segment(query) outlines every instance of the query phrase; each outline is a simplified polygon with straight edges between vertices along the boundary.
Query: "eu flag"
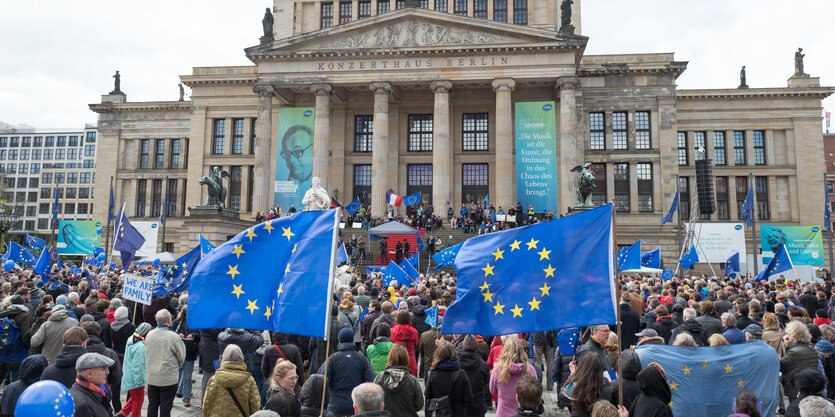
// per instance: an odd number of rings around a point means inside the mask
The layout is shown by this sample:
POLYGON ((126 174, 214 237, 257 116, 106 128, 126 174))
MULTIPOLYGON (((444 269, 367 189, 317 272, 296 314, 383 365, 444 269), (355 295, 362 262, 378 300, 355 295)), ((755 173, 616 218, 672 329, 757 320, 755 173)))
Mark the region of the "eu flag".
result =
POLYGON ((365 269, 366 273, 369 274, 375 272, 383 272, 385 269, 385 267, 381 266, 366 266, 365 269))
POLYGON ((580 336, 579 328, 573 327, 575 328, 568 328, 560 330, 557 335, 557 339, 559 348, 559 352, 563 355, 568 356, 575 354, 576 346, 579 342, 580 336))
POLYGON ((17 263, 25 264, 30 265, 34 265, 37 261, 37 256, 30 250, 26 248, 21 246, 14 242, 10 242, 9 247, 7 252, 9 256, 8 256, 7 260, 11 260, 17 263))
POLYGON ((413 206, 421 202, 421 193, 419 190, 418 192, 407 196, 403 197, 403 204, 406 206, 413 206))
POLYGON ((778 406, 777 389, 780 362, 775 350, 760 339, 746 343, 728 346, 706 347, 697 347, 654 345, 649 344, 638 347, 636 351, 644 368, 651 362, 658 362, 666 372, 672 398, 670 407, 675 417, 702 417, 725 416, 734 412, 733 405, 735 395, 741 389, 750 391, 762 401, 761 415, 773 417, 778 406))
POLYGON ((26 245, 33 250, 40 251, 45 247, 46 241, 42 239, 26 234, 26 245))
POLYGON ((336 260, 337 265, 343 263, 347 263, 349 262, 349 258, 347 254, 347 252, 345 248, 344 243, 340 243, 340 245, 337 251, 337 255, 336 260))
POLYGON ((423 321, 433 327, 438 327, 439 315, 439 308, 437 305, 425 310, 427 318, 423 321))
POLYGON ((699 258, 694 245, 691 246, 689 250, 679 261, 683 269, 688 269, 692 267, 695 263, 699 262, 699 258))
POLYGON ((359 197, 355 197, 355 198, 351 203, 344 207, 344 209, 349 215, 353 215, 359 210, 360 206, 360 201, 359 197))
POLYGON ((216 246, 210 242, 201 235, 200 236, 200 240, 201 256, 205 256, 210 252, 216 248, 216 246))
POLYGON ((412 255, 406 258, 406 261, 408 261, 414 269, 418 270, 420 269, 419 264, 420 264, 419 259, 419 252, 418 254, 417 252, 412 255))
POLYGON ((398 285, 403 284, 411 280, 406 273, 402 268, 392 261, 386 266, 384 274, 383 279, 384 286, 389 287, 394 281, 398 285))
POLYGON ((243 231, 205 256, 193 270, 188 303, 189 312, 188 323, 191 329, 220 328, 226 327, 270 330, 285 333, 324 338, 332 305, 332 276, 339 220, 338 209, 308 211, 258 224, 243 231))
POLYGON ((639 239, 635 244, 625 247, 618 252, 618 271, 631 270, 640 270, 641 266, 641 242, 639 239))
POLYGON ((98 290, 100 286, 100 282, 99 279, 86 268, 83 271, 83 275, 87 280, 90 289, 94 290, 98 290))
POLYGON ((419 277, 420 273, 414 268, 410 262, 409 263, 407 259, 403 261, 399 265, 403 271, 404 271, 411 281, 418 283, 419 281, 419 277))
POLYGON ((793 269, 793 264, 784 244, 778 249, 766 268, 758 275, 757 280, 767 280, 770 276, 793 269))
POLYGON ((109 224, 113 221, 114 217, 115 204, 114 191, 112 181, 112 176, 111 178, 111 182, 109 199, 108 214, 108 224, 109 224))
POLYGON ((127 268, 132 261, 137 250, 144 244, 145 240, 143 236, 131 225, 124 211, 124 205, 119 213, 115 226, 114 250, 120 251, 120 255, 123 267, 127 268))
POLYGON ((674 276, 674 271, 671 269, 665 269, 662 274, 662 280, 669 280, 673 278, 674 276))
POLYGON ((831 221, 831 209, 829 195, 828 186, 827 189, 825 193, 825 208, 824 225, 824 229, 828 230, 830 229, 831 221))
POLYGON ((752 223, 753 212, 754 204, 754 200, 753 187, 749 183, 748 192, 744 201, 740 209, 742 214, 744 217, 746 226, 751 229, 752 223))
POLYGON ((436 253, 431 256, 438 264, 433 269, 438 270, 444 267, 450 266, 454 265, 454 263, 456 256, 458 252, 464 243, 453 245, 436 253))
POLYGON ((735 278, 738 271, 740 271, 739 256, 739 252, 736 252, 727 259, 725 266, 725 275, 730 277, 735 278))
POLYGON ((49 250, 46 249, 41 252, 35 265, 32 272, 41 276, 41 278, 46 279, 48 275, 50 268, 49 250))
POLYGON ((177 293, 185 291, 189 289, 194 268, 201 259, 201 247, 198 245, 186 254, 176 260, 175 264, 171 268, 155 285, 153 295, 162 295, 170 293, 177 293))
POLYGON ((51 247, 50 247, 48 253, 49 251, 49 256, 50 262, 51 262, 56 265, 61 269, 65 268, 65 266, 62 262, 62 260, 55 248, 51 247))
POLYGON ((644 267, 657 269, 660 268, 660 248, 659 248, 641 255, 641 266, 644 267))
POLYGON ((678 211, 680 207, 680 194, 679 185, 677 185, 676 192, 673 201, 669 210, 667 214, 662 219, 662 224, 665 224, 669 222, 672 222, 674 217, 674 213, 678 211))
POLYGON ((612 244, 612 203, 598 208, 551 221, 473 237, 465 241, 455 259, 455 266, 458 276, 458 298, 446 311, 441 332, 447 334, 477 334, 491 336, 515 333, 543 331, 561 328, 615 323, 616 319, 613 275, 614 271, 612 244))

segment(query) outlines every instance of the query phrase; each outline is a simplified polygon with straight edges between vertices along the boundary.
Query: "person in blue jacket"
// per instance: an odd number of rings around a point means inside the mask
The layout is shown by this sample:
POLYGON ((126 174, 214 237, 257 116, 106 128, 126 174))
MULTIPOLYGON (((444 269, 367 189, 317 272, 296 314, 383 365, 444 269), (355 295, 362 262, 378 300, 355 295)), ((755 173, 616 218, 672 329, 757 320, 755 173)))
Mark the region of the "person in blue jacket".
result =
POLYGON ((343 328, 338 334, 337 352, 330 355, 325 363, 324 362, 317 373, 324 374, 327 366, 327 381, 330 398, 327 409, 336 415, 354 415, 353 404, 351 393, 355 387, 365 382, 373 382, 376 374, 371 364, 363 354, 357 351, 354 342, 354 334, 352 328, 343 328))

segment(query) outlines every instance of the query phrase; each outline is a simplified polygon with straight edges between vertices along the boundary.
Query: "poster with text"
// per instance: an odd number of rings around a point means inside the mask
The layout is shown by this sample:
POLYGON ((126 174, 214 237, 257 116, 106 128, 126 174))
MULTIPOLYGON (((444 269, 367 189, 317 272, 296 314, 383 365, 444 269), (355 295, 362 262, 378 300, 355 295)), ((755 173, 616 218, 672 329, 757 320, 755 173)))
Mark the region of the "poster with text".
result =
MULTIPOLYGON (((131 221, 131 223, 143 237, 145 241, 141 248, 136 252, 135 257, 139 258, 151 256, 157 254, 157 244, 160 227, 158 222, 149 222, 131 221)), ((113 251, 113 255, 119 256, 119 251, 113 251)), ((111 239, 111 245, 113 245, 113 241, 111 239)))
POLYGON ((742 223, 698 223, 694 225, 694 240, 698 243, 697 250, 700 262, 725 263, 730 256, 739 251, 741 263, 747 259, 745 235, 745 231, 742 223))
POLYGON ((769 225, 761 224, 760 229, 761 246, 763 263, 767 265, 780 246, 785 244, 789 255, 794 265, 821 265, 825 264, 824 257, 821 228, 815 225, 800 226, 780 225, 769 225))
MULTIPOLYGON (((515 138, 516 160, 516 192, 517 198, 526 212, 531 204, 536 213, 557 209, 557 180, 555 103, 551 101, 542 102, 515 102, 515 138)), ((496 202, 497 205, 513 205, 514 202, 496 202)))
POLYGON ((57 252, 61 255, 92 255, 94 252, 94 248, 101 246, 101 235, 96 231, 103 226, 100 221, 90 220, 60 220, 57 235, 57 252))
MULTIPOLYGON (((277 134, 278 142, 275 183, 274 204, 278 204, 285 214, 293 204, 298 211, 303 211, 301 203, 304 193, 311 187, 313 155, 314 109, 309 107, 303 108, 280 108, 277 134)), ((262 210, 269 209, 262 207, 255 210, 262 210)))

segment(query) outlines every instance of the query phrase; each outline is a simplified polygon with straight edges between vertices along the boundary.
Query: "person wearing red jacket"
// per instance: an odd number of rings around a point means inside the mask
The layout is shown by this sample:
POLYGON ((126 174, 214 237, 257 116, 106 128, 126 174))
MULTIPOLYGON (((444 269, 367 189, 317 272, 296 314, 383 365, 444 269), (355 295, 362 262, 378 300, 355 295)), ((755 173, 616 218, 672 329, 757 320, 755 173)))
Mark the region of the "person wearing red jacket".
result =
POLYGON ((396 314, 396 321, 394 326, 391 330, 391 340, 395 343, 404 346, 409 354, 409 364, 408 368, 413 376, 417 376, 417 365, 415 355, 415 346, 417 346, 419 340, 417 331, 411 323, 411 313, 407 310, 399 310, 396 314))

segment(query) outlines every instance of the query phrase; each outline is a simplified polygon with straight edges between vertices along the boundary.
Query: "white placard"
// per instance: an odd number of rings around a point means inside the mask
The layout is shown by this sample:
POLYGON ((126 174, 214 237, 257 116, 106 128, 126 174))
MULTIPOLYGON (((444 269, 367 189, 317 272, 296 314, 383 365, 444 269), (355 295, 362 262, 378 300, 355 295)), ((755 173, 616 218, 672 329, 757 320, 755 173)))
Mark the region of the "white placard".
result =
POLYGON ((127 275, 122 294, 124 298, 147 305, 151 304, 152 293, 153 295, 154 280, 150 278, 133 275, 127 275))
MULTIPOLYGON (((157 249, 158 237, 160 226, 158 222, 147 222, 131 221, 130 224, 144 237, 145 241, 143 245, 137 251, 135 255, 136 258, 148 257, 157 254, 157 249)), ((120 253, 114 250, 112 254, 118 256, 120 253)))
POLYGON ((745 241, 745 230, 742 223, 696 223, 694 230, 694 243, 699 242, 696 246, 700 262, 722 263, 727 261, 730 256, 737 252, 740 254, 740 262, 746 259, 747 255, 745 241))

